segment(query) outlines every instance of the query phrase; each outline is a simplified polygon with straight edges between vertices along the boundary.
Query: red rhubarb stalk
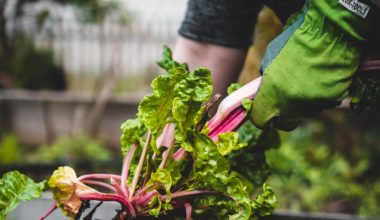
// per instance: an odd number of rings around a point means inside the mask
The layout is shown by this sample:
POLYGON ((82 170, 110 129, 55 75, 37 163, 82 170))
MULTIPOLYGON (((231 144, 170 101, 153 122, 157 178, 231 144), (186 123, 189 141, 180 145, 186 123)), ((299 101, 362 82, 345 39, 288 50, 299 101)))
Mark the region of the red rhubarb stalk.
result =
POLYGON ((89 200, 104 201, 114 201, 118 202, 122 204, 127 208, 129 213, 130 213, 131 217, 136 217, 136 213, 134 208, 128 200, 123 196, 115 194, 94 193, 89 194, 85 194, 77 193, 78 197, 83 201, 89 200))

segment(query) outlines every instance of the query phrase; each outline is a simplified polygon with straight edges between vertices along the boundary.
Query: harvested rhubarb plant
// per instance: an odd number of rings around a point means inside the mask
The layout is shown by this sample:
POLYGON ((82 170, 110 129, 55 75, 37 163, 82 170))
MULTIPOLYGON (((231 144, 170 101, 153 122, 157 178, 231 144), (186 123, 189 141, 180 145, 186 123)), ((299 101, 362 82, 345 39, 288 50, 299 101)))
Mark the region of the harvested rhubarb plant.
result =
MULTIPOLYGON (((55 202, 52 207, 41 219, 47 218, 52 211, 59 206, 68 217, 77 218, 88 201, 115 201, 121 204, 122 208, 118 215, 120 219, 127 219, 156 217, 164 217, 181 210, 188 220, 196 213, 211 211, 219 219, 234 219, 238 220, 255 219, 271 213, 276 203, 276 199, 270 187, 262 183, 250 184, 250 178, 231 168, 231 157, 238 161, 238 152, 248 148, 248 140, 242 141, 240 135, 235 130, 245 121, 251 100, 254 96, 261 79, 259 79, 237 90, 221 102, 216 114, 210 120, 209 111, 218 101, 219 96, 211 97, 213 88, 210 71, 201 67, 190 72, 187 65, 173 60, 170 49, 165 46, 162 60, 157 63, 165 70, 167 74, 159 75, 152 83, 153 94, 144 97, 139 106, 136 118, 127 120, 122 126, 121 146, 124 157, 124 162, 120 174, 90 174, 77 177, 75 171, 69 167, 61 167, 56 170, 47 182, 47 186, 52 190, 55 202)), ((256 172, 253 167, 248 166, 241 169, 252 173, 256 172)))

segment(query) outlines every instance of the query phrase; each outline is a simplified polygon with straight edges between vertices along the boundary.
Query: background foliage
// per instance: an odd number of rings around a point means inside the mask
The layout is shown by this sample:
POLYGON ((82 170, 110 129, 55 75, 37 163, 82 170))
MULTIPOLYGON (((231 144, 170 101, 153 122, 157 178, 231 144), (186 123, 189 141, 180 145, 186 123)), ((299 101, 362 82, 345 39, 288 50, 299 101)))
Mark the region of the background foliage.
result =
MULTIPOLYGON (((380 216, 380 172, 379 168, 380 164, 380 129, 367 121, 367 124, 363 123, 364 115, 352 117, 345 112, 338 111, 323 115, 319 120, 306 123, 291 133, 282 133, 282 145, 277 149, 271 149, 266 154, 268 163, 272 169, 272 174, 269 179, 269 183, 277 194, 280 209, 302 210, 312 212, 339 212, 371 216, 380 216)), ((376 120, 377 115, 368 114, 376 120)))

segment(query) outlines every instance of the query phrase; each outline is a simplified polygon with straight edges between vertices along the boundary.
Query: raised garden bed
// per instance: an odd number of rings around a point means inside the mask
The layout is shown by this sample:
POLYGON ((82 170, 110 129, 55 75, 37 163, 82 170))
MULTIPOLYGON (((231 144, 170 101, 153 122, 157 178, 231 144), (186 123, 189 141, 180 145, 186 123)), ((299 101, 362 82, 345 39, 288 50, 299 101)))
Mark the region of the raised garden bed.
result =
MULTIPOLYGON (((306 213, 283 211, 277 211, 271 216, 267 217, 262 220, 379 220, 380 218, 362 218, 353 215, 339 214, 315 213, 306 213)), ((8 219, 37 219, 49 208, 52 203, 51 194, 45 193, 42 199, 33 200, 33 201, 25 203, 21 203, 13 212, 9 214, 8 219)), ((120 205, 116 203, 112 202, 106 202, 101 205, 94 213, 91 219, 95 219, 110 220, 116 215, 116 210, 120 209, 120 205)), ((63 215, 60 210, 56 210, 47 220, 67 220, 68 218, 63 215)), ((181 213, 177 213, 177 218, 168 217, 160 218, 159 219, 153 218, 152 219, 160 220, 181 219, 185 219, 185 212, 181 213)), ((86 219, 85 216, 92 210, 90 208, 84 212, 81 219, 86 219)), ((93 208, 97 203, 93 202, 91 205, 93 208)), ((200 219, 194 218, 194 220, 198 220, 200 219)), ((212 218, 208 218, 208 220, 212 220, 212 218)), ((206 218, 202 218, 203 220, 206 218)))
MULTIPOLYGON (((96 99, 96 95, 74 93, 70 92, 55 92, 47 91, 39 92, 19 90, 1 90, 0 95, 0 136, 8 131, 16 134, 23 144, 37 146, 42 144, 51 142, 55 139, 63 135, 69 135, 86 131, 92 126, 91 121, 91 114, 95 105, 96 99)), ((97 125, 97 136, 106 142, 106 146, 119 147, 120 127, 121 122, 134 116, 137 110, 137 106, 142 96, 137 94, 120 97, 111 97, 108 101, 97 125)))

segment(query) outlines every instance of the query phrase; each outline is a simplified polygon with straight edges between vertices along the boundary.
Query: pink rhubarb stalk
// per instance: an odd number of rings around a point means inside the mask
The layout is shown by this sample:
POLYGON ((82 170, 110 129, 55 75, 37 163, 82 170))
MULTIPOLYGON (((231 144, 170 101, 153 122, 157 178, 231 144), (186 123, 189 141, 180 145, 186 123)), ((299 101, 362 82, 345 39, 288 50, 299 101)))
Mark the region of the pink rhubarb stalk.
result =
POLYGON ((184 207, 185 205, 186 215, 186 220, 191 220, 191 217, 192 207, 189 203, 185 203, 184 207))
POLYGON ((121 189, 124 195, 128 198, 129 196, 129 191, 127 187, 127 183, 126 182, 128 178, 129 168, 131 162, 131 158, 133 157, 135 150, 137 146, 136 144, 133 144, 132 148, 129 151, 125 159, 122 170, 121 181, 121 189))
POLYGON ((157 138, 156 143, 157 148, 164 147, 170 148, 168 147, 172 145, 173 145, 174 141, 174 134, 175 124, 173 123, 169 123, 167 124, 166 124, 160 136, 157 138))
POLYGON ((129 196, 129 200, 131 200, 135 191, 140 174, 146 157, 148 147, 150 143, 151 139, 152 136, 150 131, 148 131, 148 133, 146 141, 142 151, 141 155, 137 168, 136 168, 132 182, 132 183, 129 196))
POLYGON ((208 135, 215 143, 218 139, 219 134, 233 131, 241 124, 246 120, 246 112, 244 108, 240 107, 241 108, 236 109, 217 127, 210 131, 208 135))
POLYGON ((217 126, 218 127, 221 122, 226 119, 231 112, 235 109, 240 106, 244 98, 246 98, 253 99, 255 96, 261 82, 261 77, 259 77, 254 80, 248 83, 239 89, 229 95, 225 98, 223 100, 220 104, 216 113, 214 117, 208 122, 208 126, 210 130, 214 130, 217 126))
POLYGON ((179 148, 176 152, 172 154, 172 159, 177 162, 182 160, 186 157, 187 153, 182 147, 180 148, 179 148))
POLYGON ((162 160, 159 166, 159 169, 163 169, 166 163, 170 153, 174 145, 174 134, 175 124, 173 123, 168 123, 170 124, 166 124, 164 128, 162 133, 158 139, 158 140, 156 143, 158 148, 163 146, 167 147, 167 149, 162 155, 162 160))
POLYGON ((159 193, 155 190, 151 190, 153 191, 149 191, 143 194, 139 193, 139 194, 135 196, 131 202, 133 204, 135 204, 141 206, 147 206, 151 200, 153 196, 157 195, 159 193))
POLYGON ((115 189, 119 195, 121 195, 125 196, 124 192, 123 192, 119 183, 119 182, 113 179, 111 179, 111 183, 115 188, 115 189))
MULTIPOLYGON (((116 191, 117 193, 117 189, 113 186, 109 184, 103 182, 91 180, 84 180, 80 182, 84 183, 103 187, 104 188, 108 189, 115 192, 116 191)), ((111 179, 111 183, 112 181, 114 179, 111 179)))
POLYGON ((89 174, 80 176, 78 179, 80 181, 87 179, 109 179, 113 178, 119 180, 121 179, 120 175, 110 174, 94 173, 96 174, 89 174))

